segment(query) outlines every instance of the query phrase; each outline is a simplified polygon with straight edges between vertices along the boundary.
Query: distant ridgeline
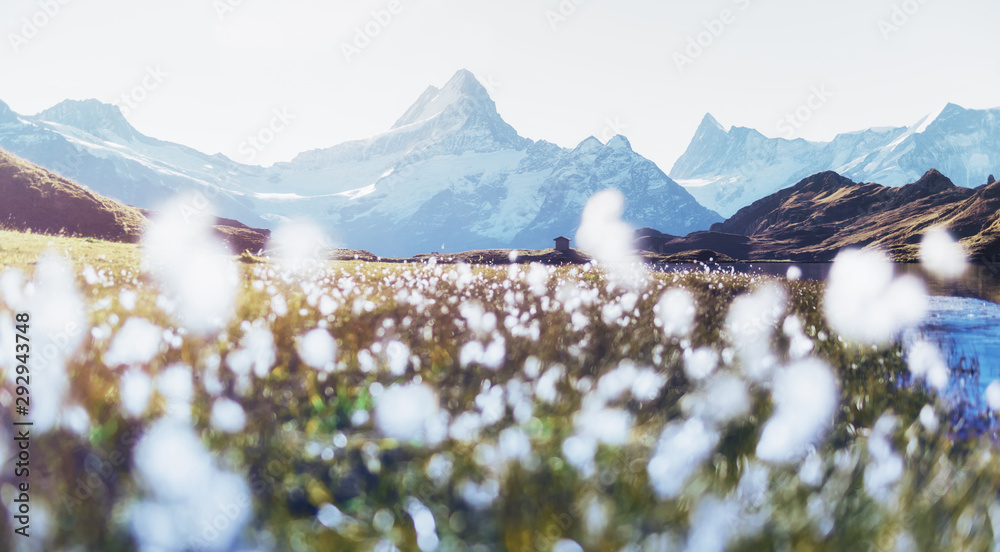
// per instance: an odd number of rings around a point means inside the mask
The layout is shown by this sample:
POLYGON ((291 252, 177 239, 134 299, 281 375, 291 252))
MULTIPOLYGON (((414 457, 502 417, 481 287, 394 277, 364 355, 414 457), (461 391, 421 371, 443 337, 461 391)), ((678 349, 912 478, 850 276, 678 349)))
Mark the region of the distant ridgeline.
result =
POLYGON ((725 222, 716 224, 708 231, 696 232, 683 237, 668 235, 646 227, 636 233, 636 245, 643 250, 664 254, 674 254, 696 250, 710 250, 741 260, 831 261, 841 249, 848 247, 877 247, 886 251, 895 261, 908 262, 917 260, 921 236, 932 227, 943 226, 959 239, 973 258, 995 262, 1000 261, 1000 186, 991 175, 987 183, 975 188, 958 187, 936 170, 931 170, 916 182, 900 187, 856 183, 833 172, 819 173, 743 208, 725 222))
POLYGON ((851 179, 897 186, 916 181, 930 167, 936 167, 962 187, 980 186, 1000 163, 1000 110, 967 110, 953 104, 909 127, 871 129, 842 135, 827 144, 767 137, 755 130, 736 127, 727 130, 710 116, 706 116, 685 153, 668 173, 635 151, 613 124, 571 149, 523 137, 501 117, 488 91, 470 72, 461 70, 441 88, 430 86, 384 134, 302 153, 289 162, 260 167, 252 150, 236 160, 145 136, 130 125, 118 107, 93 100, 64 102, 33 116, 18 115, 0 101, 0 147, 117 202, 151 210, 179 192, 199 192, 211 198, 218 214, 254 227, 272 228, 282 220, 307 218, 321 225, 338 246, 386 257, 405 257, 488 249, 545 249, 556 235, 574 236, 586 200, 603 189, 616 188, 626 197, 624 221, 636 228, 650 227, 675 236, 706 230, 749 205, 821 171, 832 170, 851 179))

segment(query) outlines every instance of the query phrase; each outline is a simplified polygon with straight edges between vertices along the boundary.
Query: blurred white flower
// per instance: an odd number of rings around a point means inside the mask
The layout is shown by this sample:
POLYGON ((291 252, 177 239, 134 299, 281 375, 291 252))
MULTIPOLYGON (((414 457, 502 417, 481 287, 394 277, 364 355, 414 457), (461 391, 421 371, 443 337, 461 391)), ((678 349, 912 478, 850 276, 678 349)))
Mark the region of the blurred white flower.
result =
POLYGON ((657 304, 654 306, 655 322, 668 337, 686 337, 691 331, 695 322, 696 310, 696 303, 692 294, 685 289, 675 288, 664 292, 657 304))
POLYGON ((722 501, 714 497, 707 497, 700 502, 692 515, 690 532, 685 552, 724 552, 739 522, 739 510, 736 504, 730 501, 722 501))
POLYGON ((267 248, 279 261, 284 268, 294 270, 312 267, 319 261, 323 260, 325 252, 330 246, 330 241, 323 230, 313 222, 306 220, 291 220, 283 223, 273 232, 267 248))
POLYGON ((925 286, 919 278, 905 275, 894 279, 892 263, 881 253, 873 251, 846 250, 838 254, 831 269, 823 304, 826 317, 832 328, 846 339, 865 344, 886 345, 902 330, 920 322, 928 310, 928 300, 925 286))
POLYGON ((299 356, 305 364, 319 371, 326 372, 331 372, 335 369, 337 350, 337 343, 327 330, 318 328, 310 331, 298 339, 296 347, 299 356))
POLYGON ((423 441, 427 439, 428 425, 438 413, 438 396, 429 386, 421 384, 411 384, 406 386, 392 385, 377 399, 375 411, 376 425, 385 436, 403 441, 423 441))
POLYGON ((709 457, 719 439, 718 433, 708 427, 700 419, 695 418, 682 422, 673 422, 664 429, 659 439, 655 452, 648 465, 647 470, 652 485, 657 495, 663 499, 672 499, 678 497, 688 480, 709 457))
POLYGON ((968 268, 968 256, 962 244, 954 240, 948 231, 940 227, 934 227, 924 234, 920 247, 919 253, 921 262, 925 269, 935 276, 944 280, 954 280, 960 278, 968 268))
POLYGON ((230 399, 224 398, 218 398, 213 404, 211 414, 211 423, 214 428, 225 433, 237 433, 243 430, 246 424, 246 416, 243 407, 238 403, 230 399))
MULTIPOLYGON (((926 430, 931 434, 936 433, 939 427, 939 421, 934 409, 931 405, 924 405, 919 415, 919 420, 926 430)), ((997 401, 997 406, 1000 406, 1000 383, 995 382, 990 386, 994 388, 994 397, 997 401)), ((992 403, 990 403, 991 408, 994 408, 992 403)), ((989 394, 987 398, 989 400, 989 394)))
POLYGON ((939 392, 945 392, 949 379, 949 371, 946 360, 939 347, 929 342, 921 340, 909 346, 907 353, 907 365, 916 380, 926 380, 927 384, 939 392))
POLYGON ((758 457, 765 461, 779 464, 788 463, 801 459, 820 438, 825 430, 832 425, 839 398, 838 383, 832 371, 823 361, 807 358, 779 371, 775 378, 772 396, 775 408, 773 415, 765 425, 756 450, 758 457))
POLYGON ((985 397, 989 408, 995 411, 1000 411, 1000 381, 995 380, 989 384, 986 390, 985 397))
POLYGON ((265 326, 254 323, 246 332, 240 340, 240 348, 230 353, 226 358, 227 365, 236 375, 247 375, 252 371, 258 378, 266 378, 276 361, 276 351, 273 333, 265 326))
POLYGON ((139 481, 148 493, 148 498, 132 504, 129 511, 132 531, 141 549, 179 552, 193 548, 220 552, 232 549, 252 513, 250 489, 241 477, 217 468, 208 452, 189 425, 166 419, 156 423, 142 438, 136 446, 133 455, 139 481))
POLYGON ((693 381, 698 381, 703 380, 710 376, 715 370, 718 365, 719 358, 717 353, 712 349, 708 347, 702 347, 695 350, 686 349, 684 352, 684 367, 686 375, 693 381))
POLYGON ((865 489, 870 496, 885 503, 890 503, 893 496, 894 485, 902 476, 904 468, 902 458, 893 451, 891 440, 897 424, 896 418, 885 413, 876 423, 868 440, 868 450, 870 457, 870 462, 865 471, 864 478, 865 489))
POLYGON ((158 354, 164 330, 143 318, 128 318, 117 333, 111 345, 103 356, 104 364, 111 368, 122 365, 134 366, 147 364, 158 354))
POLYGON ((737 297, 730 306, 726 321, 726 327, 743 371, 750 379, 759 382, 766 381, 777 366, 777 357, 771 346, 772 337, 787 306, 787 298, 784 288, 774 282, 762 286, 751 293, 737 297))
POLYGON ((134 417, 138 417, 143 415, 148 407, 149 400, 152 393, 152 379, 144 372, 140 369, 133 369, 126 372, 122 377, 120 387, 120 395, 123 409, 127 415, 134 417))
POLYGON ((593 195, 588 201, 583 211, 581 224, 575 237, 580 248, 593 255, 615 282, 626 287, 637 288, 643 285, 646 270, 640 266, 642 262, 633 245, 633 229, 620 219, 625 212, 625 196, 616 189, 607 189, 593 195))
POLYGON ((222 328, 233 315, 239 280, 237 268, 232 253, 214 231, 215 219, 214 211, 204 196, 182 196, 162 207, 148 225, 142 237, 143 266, 157 281, 168 295, 178 303, 174 318, 193 333, 208 333, 222 328))

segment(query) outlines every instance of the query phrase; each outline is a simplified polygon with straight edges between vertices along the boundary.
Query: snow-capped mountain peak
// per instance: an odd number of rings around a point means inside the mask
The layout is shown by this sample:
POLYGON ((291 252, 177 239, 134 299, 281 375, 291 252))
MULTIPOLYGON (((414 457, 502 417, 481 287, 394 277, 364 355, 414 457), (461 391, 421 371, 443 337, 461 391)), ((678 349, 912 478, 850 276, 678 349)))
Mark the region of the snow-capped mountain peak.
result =
POLYGON ((429 87, 392 127, 394 129, 429 120, 446 112, 462 109, 480 112, 485 115, 498 117, 495 104, 487 91, 470 71, 463 69, 457 72, 440 90, 433 86, 429 87))
POLYGON ((630 142, 624 135, 620 135, 620 134, 615 136, 608 141, 607 146, 612 149, 621 151, 632 152, 633 150, 630 142))
POLYGON ((652 226, 677 235, 708 228, 722 218, 704 207, 651 161, 634 152, 625 136, 618 136, 605 143, 591 136, 573 150, 521 137, 500 115, 488 92, 470 72, 462 70, 441 87, 429 87, 391 129, 374 136, 300 154, 295 159, 266 168, 246 165, 137 134, 114 107, 96 102, 65 102, 36 116, 0 125, 0 147, 76 180, 94 190, 139 207, 154 208, 163 200, 185 190, 209 191, 220 215, 253 225, 270 226, 289 218, 308 217, 325 227, 345 247, 370 250, 381 255, 406 256, 421 252, 452 252, 470 249, 504 247, 536 249, 550 247, 552 237, 574 233, 587 200, 597 191, 617 187, 626 197, 625 221, 637 227, 652 226))
POLYGON ((600 150, 604 147, 604 144, 594 136, 589 136, 574 148, 573 153, 589 153, 600 150))
POLYGON ((1000 109, 974 110, 950 103, 907 127, 877 128, 841 134, 829 142, 811 142, 799 139, 770 138, 752 129, 734 127, 727 132, 710 116, 705 116, 688 148, 671 170, 670 176, 684 186, 704 205, 727 217, 741 208, 816 173, 832 170, 855 181, 879 183, 890 186, 899 186, 918 180, 930 167, 936 167, 962 186, 973 187, 985 184, 988 176, 1000 168, 1000 109))
POLYGON ((710 134, 725 133, 727 132, 726 128, 722 126, 714 116, 707 112, 699 125, 696 135, 701 134, 710 134))
POLYGON ((35 121, 54 123, 72 127, 104 139, 116 137, 128 140, 136 137, 138 133, 125 118, 118 106, 104 103, 94 99, 86 100, 66 100, 32 117, 35 121))

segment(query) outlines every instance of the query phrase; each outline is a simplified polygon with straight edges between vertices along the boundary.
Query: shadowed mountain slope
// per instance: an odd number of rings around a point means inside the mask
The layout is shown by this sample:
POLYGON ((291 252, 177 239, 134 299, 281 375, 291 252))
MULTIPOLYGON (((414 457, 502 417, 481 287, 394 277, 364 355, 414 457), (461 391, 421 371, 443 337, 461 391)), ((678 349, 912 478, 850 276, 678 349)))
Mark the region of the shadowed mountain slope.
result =
POLYGON ((842 249, 848 247, 875 247, 885 250, 897 261, 916 261, 922 235, 932 227, 943 226, 960 238, 973 258, 987 259, 1000 255, 1000 184, 995 182, 975 188, 958 187, 934 168, 916 182, 899 187, 856 183, 833 172, 819 173, 745 207, 724 222, 713 225, 710 231, 693 233, 683 237, 671 236, 647 229, 637 232, 637 242, 642 249, 667 254, 700 249, 707 249, 745 260, 763 260, 830 261, 842 249))

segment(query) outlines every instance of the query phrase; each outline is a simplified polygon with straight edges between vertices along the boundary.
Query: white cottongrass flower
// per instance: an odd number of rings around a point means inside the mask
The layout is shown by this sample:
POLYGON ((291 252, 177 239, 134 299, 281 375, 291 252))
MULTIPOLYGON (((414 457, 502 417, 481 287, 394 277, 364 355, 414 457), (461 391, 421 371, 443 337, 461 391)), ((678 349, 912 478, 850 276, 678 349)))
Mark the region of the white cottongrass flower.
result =
POLYGON ((750 293, 736 298, 731 304, 726 320, 726 329, 731 339, 742 370, 751 379, 759 382, 768 380, 777 365, 777 357, 771 346, 771 339, 781 317, 786 309, 787 301, 785 290, 779 284, 767 284, 750 293))
POLYGON ((738 506, 731 501, 724 501, 710 496, 700 502, 692 515, 690 531, 685 552, 724 552, 738 525, 740 512, 738 506))
POLYGON ((893 497, 895 484, 902 476, 904 469, 902 458, 892 450, 891 439, 897 425, 896 417, 886 414, 877 421, 868 440, 868 450, 871 460, 865 471, 864 478, 865 488, 869 495, 884 503, 890 503, 893 497))
POLYGON ((401 342, 396 340, 391 340, 385 347, 385 352, 387 363, 389 370, 393 375, 402 376, 405 372, 410 360, 410 350, 408 346, 401 342))
POLYGON ((619 446, 627 444, 633 421, 631 414, 623 409, 611 408, 605 408, 596 401, 585 405, 583 409, 574 416, 574 423, 577 434, 607 445, 619 446))
POLYGON ((598 443, 597 439, 589 435, 574 434, 563 441, 561 449, 564 457, 568 463, 578 470, 583 477, 588 478, 592 476, 596 469, 594 461, 598 443))
POLYGON ((544 265, 537 263, 531 263, 526 280, 530 290, 533 294, 539 297, 546 296, 548 289, 548 283, 550 275, 550 270, 544 265))
POLYGON ((746 384, 743 379, 729 372, 720 372, 702 383, 702 389, 695 393, 690 393, 681 398, 681 407, 688 416, 696 417, 713 426, 718 427, 749 413, 751 406, 751 398, 746 384))
POLYGON ((394 385, 385 390, 377 400, 375 410, 375 421, 379 430, 388 437, 403 441, 427 441, 429 425, 438 414, 438 396, 430 387, 423 384, 410 384, 405 386, 394 385))
POLYGON ((177 552, 193 548, 219 552, 232 549, 252 513, 252 506, 248 503, 251 496, 249 487, 240 476, 216 468, 212 458, 190 426, 175 421, 165 420, 156 423, 140 440, 133 453, 138 479, 147 492, 148 498, 132 504, 129 511, 132 531, 141 549, 177 552))
POLYGON ((270 372, 276 361, 276 349, 273 334, 267 327, 259 324, 252 324, 240 340, 240 348, 226 356, 226 364, 235 374, 243 376, 248 374, 252 371, 258 378, 265 378, 270 372))
POLYGON ((285 269, 296 270, 312 267, 318 261, 323 259, 324 253, 329 247, 329 241, 321 228, 310 221, 301 219, 284 222, 274 231, 268 244, 268 248, 285 269))
POLYGON ((191 367, 184 364, 174 364, 159 374, 155 381, 155 388, 167 401, 166 409, 168 417, 184 421, 189 420, 191 415, 191 405, 194 395, 194 387, 191 367))
POLYGON ((680 288, 676 288, 665 291, 654 308, 655 324, 661 328, 667 337, 686 337, 691 331, 695 322, 696 310, 696 303, 693 295, 687 290, 680 288))
POLYGON ((756 450, 757 456, 764 461, 779 464, 789 463, 801 459, 832 424, 839 398, 838 384, 833 372, 824 362, 817 359, 805 359, 781 370, 775 377, 772 396, 775 407, 774 413, 765 425, 756 450))
POLYGON ((804 359, 814 348, 814 344, 810 338, 804 333, 801 319, 798 316, 793 315, 786 317, 782 327, 783 332, 789 341, 789 356, 794 360, 804 359))
POLYGON ((985 394, 987 404, 991 410, 1000 411, 1000 381, 992 381, 987 388, 985 394))
POLYGON ((626 287, 635 288, 641 287, 645 275, 640 271, 641 259, 635 250, 633 243, 633 229, 621 219, 625 209, 625 196, 616 189, 608 189, 596 193, 588 201, 583 211, 581 224, 575 236, 580 248, 591 254, 608 272, 610 277, 616 282, 626 287))
POLYGON ((238 403, 230 399, 224 398, 218 398, 213 404, 211 414, 211 425, 216 429, 224 433, 237 433, 243 430, 246 424, 246 415, 242 406, 238 403))
POLYGON ((297 340, 296 349, 301 360, 307 365, 318 371, 331 372, 335 369, 337 350, 337 343, 327 330, 318 328, 308 332, 297 340))
MULTIPOLYGON (((85 304, 77 288, 74 270, 68 262, 54 254, 44 253, 37 263, 33 282, 26 284, 21 292, 8 290, 14 301, 21 304, 19 309, 30 313, 32 362, 31 411, 34 431, 41 434, 71 421, 65 417, 69 410, 66 398, 71 384, 65 366, 81 344, 89 326, 85 317, 85 304)), ((16 280, 10 287, 18 287, 16 280)), ((13 333, 7 338, 13 342, 13 333)), ((11 346, 6 350, 13 351, 15 347, 11 346)))
POLYGON ((146 412, 152 393, 153 388, 152 379, 144 372, 140 369, 131 369, 122 376, 120 387, 120 394, 123 411, 128 415, 134 417, 140 417, 146 412))
POLYGON ((104 353, 103 358, 105 365, 109 367, 115 367, 121 365, 132 366, 148 364, 158 353, 162 341, 163 329, 143 318, 128 318, 117 333, 109 349, 104 353))
POLYGON ((949 377, 949 371, 946 359, 937 345, 926 341, 920 340, 910 346, 907 352, 907 365, 916 380, 925 380, 930 387, 940 392, 944 392, 947 388, 949 377))
POLYGON ((692 380, 697 381, 703 380, 710 376, 718 366, 719 358, 717 352, 708 347, 702 347, 695 350, 686 349, 684 352, 684 367, 686 375, 692 380))
POLYGON ((233 315, 239 279, 238 270, 230 250, 214 232, 215 214, 207 199, 201 195, 189 195, 177 199, 162 207, 146 228, 142 238, 143 268, 150 272, 171 299, 176 300, 175 319, 191 331, 197 333, 208 333, 222 328, 233 315))
POLYGON ((678 497, 689 479, 710 456, 719 439, 718 433, 707 426, 700 419, 695 418, 682 422, 673 422, 664 429, 659 439, 655 452, 648 465, 647 470, 652 485, 657 495, 662 499, 672 499, 678 497))
POLYGON ((412 517, 415 532, 417 537, 417 545, 421 552, 434 552, 438 548, 440 541, 436 529, 436 523, 432 512, 418 500, 412 498, 406 501, 407 513, 412 517))
POLYGON ((846 339, 863 344, 883 345, 889 343, 901 330, 919 323, 927 313, 928 305, 926 289, 922 281, 914 276, 906 275, 895 278, 892 263, 881 253, 873 251, 846 250, 838 254, 831 269, 823 304, 826 317, 832 328, 846 339))
POLYGON ((553 552, 584 552, 582 546, 575 541, 567 539, 563 539, 556 542, 552 549, 553 552))
MULTIPOLYGON (((924 428, 931 434, 936 433, 939 428, 939 421, 934 408, 930 405, 924 405, 919 415, 919 419, 924 428)), ((1000 406, 1000 383, 995 382, 989 386, 993 388, 993 396, 994 402, 990 402, 990 388, 987 389, 987 399, 989 406, 995 410, 1000 406)))
POLYGON ((954 280, 960 278, 968 268, 968 256, 962 244, 953 239, 948 231, 940 227, 935 227, 924 234, 919 251, 920 259, 923 267, 936 277, 945 280, 954 280))

